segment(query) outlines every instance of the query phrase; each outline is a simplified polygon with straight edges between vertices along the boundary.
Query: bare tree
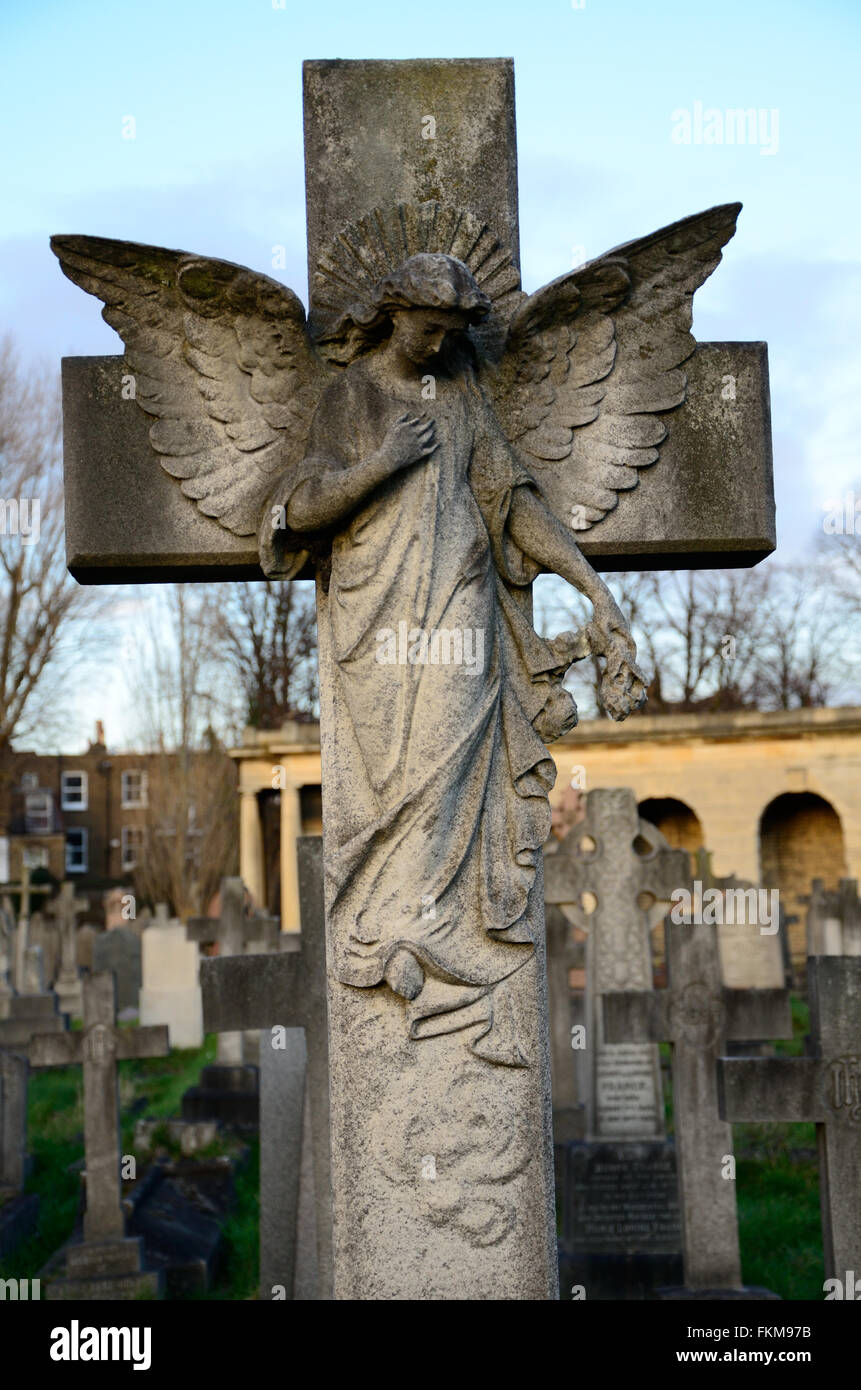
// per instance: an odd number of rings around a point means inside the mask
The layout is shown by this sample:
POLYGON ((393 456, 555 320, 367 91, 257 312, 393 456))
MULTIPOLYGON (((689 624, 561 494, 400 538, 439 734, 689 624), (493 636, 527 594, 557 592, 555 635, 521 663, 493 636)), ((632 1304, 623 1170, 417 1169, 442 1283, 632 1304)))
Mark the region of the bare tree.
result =
POLYGON ((148 633, 129 666, 129 689, 139 715, 141 744, 149 751, 146 823, 135 875, 136 893, 145 902, 167 901, 180 917, 204 912, 223 875, 235 871, 238 824, 235 767, 215 729, 229 730, 232 699, 218 661, 215 640, 217 599, 208 586, 170 585, 156 591, 149 613, 148 633))
MULTIPOLYGON (((610 585, 630 620, 640 659, 649 680, 647 714, 713 712, 747 709, 781 709, 824 704, 835 695, 844 643, 834 641, 835 616, 840 611, 849 622, 850 602, 839 594, 825 565, 810 558, 795 566, 770 563, 751 570, 729 570, 627 573, 608 576, 610 585)), ((569 682, 585 713, 602 712, 596 672, 574 669, 569 682)), ((582 603, 567 594, 544 608, 545 627, 551 612, 557 626, 561 616, 579 626, 588 616, 582 603)), ((844 583, 850 583, 850 570, 843 571, 844 583)), ((861 582, 857 597, 861 609, 861 582)))
POLYGON ((277 729, 288 719, 306 719, 316 715, 318 705, 316 619, 313 587, 295 582, 251 583, 232 584, 220 611, 216 630, 221 656, 234 673, 243 696, 245 723, 261 729, 277 729))
POLYGON ((93 649, 99 630, 92 620, 105 600, 94 591, 82 588, 70 577, 65 567, 60 405, 56 380, 45 369, 27 369, 9 338, 0 343, 0 793, 8 779, 13 739, 19 741, 38 732, 41 736, 62 726, 58 710, 68 703, 70 682, 81 675, 85 655, 93 649))

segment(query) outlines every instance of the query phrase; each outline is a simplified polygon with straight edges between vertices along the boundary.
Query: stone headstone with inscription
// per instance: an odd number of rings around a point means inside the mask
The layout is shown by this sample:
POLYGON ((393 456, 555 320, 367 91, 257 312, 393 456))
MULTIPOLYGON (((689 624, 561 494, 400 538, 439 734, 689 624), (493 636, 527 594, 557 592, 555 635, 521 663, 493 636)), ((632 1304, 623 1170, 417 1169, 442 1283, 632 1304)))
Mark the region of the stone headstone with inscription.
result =
POLYGON ((602 995, 621 986, 649 994, 653 987, 651 926, 675 889, 687 886, 690 875, 687 854, 669 847, 660 832, 639 817, 633 793, 625 789, 596 789, 587 794, 585 819, 573 827, 545 863, 546 901, 561 906, 586 933, 586 1000, 582 1039, 586 1058, 585 1139, 556 1145, 557 1189, 562 1199, 562 1233, 560 1239, 560 1286, 563 1299, 581 1285, 587 1299, 644 1298, 657 1286, 681 1278, 681 1237, 674 1147, 665 1137, 663 1096, 657 1046, 650 1042, 607 1043, 603 1037, 602 995))
POLYGON ((142 980, 141 955, 141 937, 127 925, 115 927, 96 938, 93 943, 93 973, 111 971, 117 978, 117 1005, 120 1015, 139 1011, 139 997, 142 980))
POLYGON ((742 1287, 736 1208, 732 1131, 718 1114, 716 1062, 728 1039, 791 1038, 792 1030, 788 991, 782 990, 727 989, 721 983, 715 925, 671 916, 665 924, 669 982, 666 989, 650 992, 606 993, 603 998, 605 1035, 615 1041, 645 1040, 672 1044, 673 1107, 682 1215, 684 1282, 673 1287, 670 1297, 710 1296, 716 1298, 769 1297, 768 1291, 742 1287))

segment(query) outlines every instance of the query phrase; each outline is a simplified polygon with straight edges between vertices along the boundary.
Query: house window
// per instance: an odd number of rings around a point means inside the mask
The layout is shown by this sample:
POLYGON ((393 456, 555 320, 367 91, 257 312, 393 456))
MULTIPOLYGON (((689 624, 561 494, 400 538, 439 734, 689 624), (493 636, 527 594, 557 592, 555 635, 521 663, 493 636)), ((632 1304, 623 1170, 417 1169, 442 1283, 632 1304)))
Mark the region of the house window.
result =
POLYGON ((26 792, 38 790, 38 774, 34 772, 24 772, 21 777, 21 789, 26 792))
POLYGON ((49 852, 47 847, 22 847, 22 865, 31 870, 49 867, 49 852))
POLYGON ((121 778, 121 803, 123 808, 145 807, 147 803, 147 776, 145 772, 137 770, 122 771, 121 778))
POLYGON ((67 873, 85 873, 88 868, 88 831, 82 827, 67 830, 66 837, 65 868, 67 873))
POLYGON ((139 827, 123 826, 121 832, 121 845, 122 867, 123 871, 131 871, 136 867, 143 845, 143 830, 139 827))
POLYGON ((25 800, 25 822, 27 834, 51 834, 53 818, 52 811, 52 798, 50 792, 29 792, 25 800))
POLYGON ((61 776, 61 806, 64 811, 88 810, 88 784, 86 772, 63 772, 61 776))

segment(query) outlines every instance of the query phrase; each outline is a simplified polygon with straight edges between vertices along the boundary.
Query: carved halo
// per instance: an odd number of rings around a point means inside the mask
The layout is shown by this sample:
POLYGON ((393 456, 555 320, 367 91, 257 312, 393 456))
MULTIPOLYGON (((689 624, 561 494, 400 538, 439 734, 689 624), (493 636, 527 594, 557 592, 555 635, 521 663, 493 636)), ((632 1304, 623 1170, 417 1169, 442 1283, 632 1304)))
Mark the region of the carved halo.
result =
POLYGON ((352 305, 368 303, 375 284, 410 257, 421 252, 442 252, 462 260, 492 303, 490 319, 506 323, 523 297, 518 270, 509 251, 485 222, 468 210, 430 201, 417 204, 402 202, 391 208, 376 208, 358 220, 345 225, 319 259, 312 283, 312 301, 318 334, 324 334, 352 305))

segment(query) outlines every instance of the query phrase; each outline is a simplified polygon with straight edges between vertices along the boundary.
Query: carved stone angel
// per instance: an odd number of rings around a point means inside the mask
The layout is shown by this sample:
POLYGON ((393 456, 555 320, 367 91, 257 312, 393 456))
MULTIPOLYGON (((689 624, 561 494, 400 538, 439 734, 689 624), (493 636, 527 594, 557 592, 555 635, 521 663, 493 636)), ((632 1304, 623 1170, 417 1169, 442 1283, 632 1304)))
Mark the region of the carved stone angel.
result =
POLYGON ((616 602, 577 546, 576 532, 600 520, 659 453, 669 413, 684 400, 693 292, 714 269, 735 226, 738 204, 711 210, 607 254, 528 297, 519 293, 511 259, 469 215, 429 204, 370 217, 347 230, 317 275, 313 339, 298 299, 285 287, 246 269, 185 254, 95 238, 59 237, 51 242, 68 277, 105 301, 104 317, 124 339, 138 405, 153 416, 151 445, 203 512, 238 534, 258 534, 262 569, 272 579, 317 573, 324 755, 327 910, 338 978, 357 988, 386 984, 405 1000, 413 1038, 482 1023, 469 1045, 487 1060, 524 1066, 505 982, 535 950, 528 900, 550 824, 548 796, 556 772, 544 745, 576 724, 576 708, 561 684, 569 664, 593 652, 606 658, 602 698, 613 718, 623 719, 646 700, 633 642, 616 602), (583 630, 544 640, 531 626, 531 583, 541 571, 556 572, 590 599, 594 619, 583 630))

